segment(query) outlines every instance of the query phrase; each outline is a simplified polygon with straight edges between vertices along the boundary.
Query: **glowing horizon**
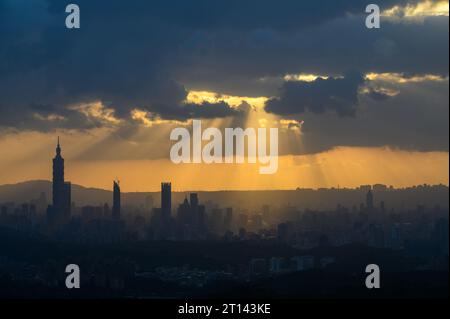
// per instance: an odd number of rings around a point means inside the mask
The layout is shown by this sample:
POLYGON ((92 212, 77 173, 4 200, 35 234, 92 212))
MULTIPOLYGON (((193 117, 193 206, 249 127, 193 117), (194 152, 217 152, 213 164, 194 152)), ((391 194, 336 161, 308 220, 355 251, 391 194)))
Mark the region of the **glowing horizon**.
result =
MULTIPOLYGON (((109 189, 113 180, 117 178, 121 181, 122 191, 127 192, 159 191, 161 181, 171 181, 176 191, 187 191, 202 190, 206 191, 229 190, 283 190, 301 188, 354 188, 361 185, 381 183, 399 188, 425 184, 435 185, 440 184, 449 185, 449 152, 425 152, 398 150, 385 147, 340 147, 314 154, 302 155, 283 155, 279 157, 279 171, 273 175, 260 175, 256 164, 173 164, 168 158, 128 160, 124 159, 108 160, 102 159, 86 160, 79 157, 91 135, 68 135, 62 137, 62 147, 66 165, 66 180, 78 185, 105 189, 109 189)), ((5 158, 0 159, 0 166, 10 168, 0 176, 0 184, 11 184, 33 180, 51 180, 51 160, 54 155, 54 136, 49 134, 23 133, 20 138, 0 139, 0 148, 8 148, 16 154, 9 161, 5 158), (25 144, 30 146, 23 148, 25 144)))

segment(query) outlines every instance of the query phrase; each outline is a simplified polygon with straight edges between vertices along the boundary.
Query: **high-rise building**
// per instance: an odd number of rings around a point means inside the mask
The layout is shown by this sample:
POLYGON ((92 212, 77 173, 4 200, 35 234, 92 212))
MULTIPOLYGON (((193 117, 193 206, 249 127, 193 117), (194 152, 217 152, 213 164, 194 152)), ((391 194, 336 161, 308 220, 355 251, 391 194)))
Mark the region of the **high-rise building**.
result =
POLYGON ((182 204, 179 205, 177 212, 177 218, 179 223, 183 225, 188 224, 189 224, 189 216, 191 211, 191 207, 187 199, 186 197, 182 204))
POLYGON ((48 216, 51 222, 58 222, 58 223, 67 221, 69 219, 71 211, 71 183, 64 180, 64 159, 61 155, 61 150, 59 136, 56 149, 56 154, 53 160, 53 169, 52 192, 53 196, 52 205, 48 209, 48 216))
POLYGON ((161 211, 163 219, 170 219, 171 215, 171 183, 162 183, 161 186, 161 211))
POLYGON ((8 207, 6 206, 2 206, 1 209, 1 216, 6 216, 8 212, 8 207))
POLYGON ((374 205, 373 204, 373 195, 372 190, 369 190, 366 196, 366 206, 369 211, 373 210, 374 205))
POLYGON ((196 193, 191 193, 190 196, 190 204, 191 206, 195 211, 198 207, 199 202, 198 198, 198 194, 196 193))
POLYGON ((385 213, 386 209, 384 200, 383 202, 382 200, 380 203, 380 209, 381 213, 385 213))
POLYGON ((232 207, 227 207, 226 210, 224 221, 224 225, 226 230, 230 230, 232 228, 233 216, 233 211, 232 207))
POLYGON ((190 196, 190 214, 189 218, 190 220, 190 224, 197 226, 198 226, 199 218, 198 213, 199 215, 199 203, 198 194, 196 193, 191 193, 190 196))
POLYGON ((113 184, 113 202, 112 215, 113 219, 120 219, 121 209, 121 192, 120 188, 119 183, 118 181, 114 181, 113 184))

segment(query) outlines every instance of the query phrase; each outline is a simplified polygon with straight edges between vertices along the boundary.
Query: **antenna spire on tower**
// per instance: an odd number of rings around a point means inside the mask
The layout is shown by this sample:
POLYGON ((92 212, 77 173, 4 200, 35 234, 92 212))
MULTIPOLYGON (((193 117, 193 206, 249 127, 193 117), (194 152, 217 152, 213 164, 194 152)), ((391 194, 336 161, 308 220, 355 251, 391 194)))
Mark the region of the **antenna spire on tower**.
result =
POLYGON ((60 140, 59 135, 57 138, 57 144, 56 153, 59 154, 61 153, 60 140))

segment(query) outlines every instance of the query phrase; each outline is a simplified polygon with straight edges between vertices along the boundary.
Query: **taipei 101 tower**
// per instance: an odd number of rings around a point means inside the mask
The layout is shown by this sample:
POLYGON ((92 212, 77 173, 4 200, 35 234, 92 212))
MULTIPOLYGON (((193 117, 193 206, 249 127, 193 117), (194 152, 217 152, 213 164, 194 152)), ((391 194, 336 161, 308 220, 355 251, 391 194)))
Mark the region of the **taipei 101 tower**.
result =
POLYGON ((68 221, 70 217, 71 205, 71 186, 70 182, 64 182, 64 160, 61 154, 61 148, 59 138, 58 139, 56 150, 56 154, 53 160, 53 182, 52 186, 53 204, 49 207, 47 212, 49 221, 52 225, 63 223, 68 221))

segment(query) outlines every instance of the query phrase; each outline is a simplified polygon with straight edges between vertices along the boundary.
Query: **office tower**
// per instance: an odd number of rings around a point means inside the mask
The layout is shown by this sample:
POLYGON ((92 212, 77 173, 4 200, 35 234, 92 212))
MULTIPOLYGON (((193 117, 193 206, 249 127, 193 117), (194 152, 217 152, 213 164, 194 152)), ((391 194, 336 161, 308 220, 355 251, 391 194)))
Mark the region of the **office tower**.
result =
POLYGON ((191 207, 186 197, 182 204, 179 205, 177 212, 177 216, 178 222, 184 225, 189 223, 189 217, 191 209, 191 207))
POLYGON ((121 207, 121 192, 120 188, 119 183, 118 181, 114 181, 113 184, 113 204, 112 215, 113 219, 120 219, 121 207))
POLYGON ((198 194, 196 193, 191 193, 190 196, 190 207, 189 222, 191 225, 198 226, 198 222, 199 218, 198 219, 199 209, 199 203, 198 194))
POLYGON ((435 222, 433 235, 437 241, 437 245, 439 250, 448 256, 449 250, 449 223, 448 219, 444 218, 440 218, 436 221, 435 222))
POLYGON ((109 203, 105 203, 103 206, 103 216, 107 218, 109 218, 110 217, 112 213, 111 214, 111 210, 108 204, 109 203))
POLYGON ((69 219, 71 211, 71 186, 70 182, 65 182, 64 177, 64 160, 61 154, 61 150, 59 136, 56 149, 56 154, 53 160, 53 173, 52 188, 53 198, 52 205, 48 209, 48 213, 49 221, 53 223, 59 223, 67 221, 69 219))
POLYGON ((193 209, 197 209, 198 207, 199 202, 198 198, 198 194, 196 193, 191 193, 190 196, 190 204, 193 209))
POLYGON ((240 213, 238 216, 238 223, 239 227, 247 228, 248 220, 248 215, 243 213, 240 213))
POLYGON ((224 217, 223 210, 219 208, 216 208, 212 210, 211 217, 211 224, 212 230, 216 232, 217 233, 222 233, 223 229, 223 225, 224 217))
POLYGON ((205 210, 205 206, 203 205, 199 205, 198 208, 198 217, 197 215, 198 220, 197 221, 200 233, 202 233, 206 232, 206 221, 205 210))
POLYGON ((161 186, 161 211, 163 219, 170 219, 171 215, 171 183, 162 183, 161 186))
POLYGON ((25 203, 23 204, 22 205, 21 210, 21 214, 24 216, 28 216, 29 214, 29 204, 25 203))
POLYGON ((226 230, 230 230, 232 228, 233 216, 233 209, 231 207, 227 207, 229 208, 226 208, 226 212, 224 221, 224 225, 226 230))
POLYGON ((385 203, 386 202, 382 201, 380 203, 380 209, 382 213, 385 213, 386 209, 385 207, 385 203))
POLYGON ((254 229, 258 230, 262 228, 263 226, 263 222, 262 215, 260 214, 256 214, 252 216, 252 220, 254 229))
POLYGON ((64 160, 61 155, 61 149, 59 141, 59 136, 58 141, 56 149, 56 155, 53 160, 53 183, 52 187, 53 195, 53 207, 58 208, 62 207, 63 196, 64 174, 64 160))
POLYGON ((366 196, 366 204, 367 210, 371 211, 372 209, 373 211, 373 194, 371 190, 369 190, 366 196))

